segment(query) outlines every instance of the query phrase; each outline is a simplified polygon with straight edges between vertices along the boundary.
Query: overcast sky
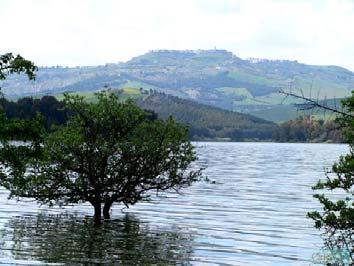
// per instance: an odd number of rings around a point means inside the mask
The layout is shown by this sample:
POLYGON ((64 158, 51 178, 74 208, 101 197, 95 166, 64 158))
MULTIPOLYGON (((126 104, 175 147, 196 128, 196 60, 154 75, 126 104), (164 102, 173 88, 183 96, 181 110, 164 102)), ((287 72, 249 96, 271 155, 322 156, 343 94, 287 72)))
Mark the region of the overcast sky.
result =
POLYGON ((19 53, 32 60, 38 65, 94 65, 120 61, 124 61, 153 49, 228 49, 241 58, 253 57, 275 59, 290 59, 310 64, 339 65, 354 70, 354 0, 257 0, 55 0, 0 0, 0 16, 2 23, 0 45, 0 54, 9 51, 19 53))

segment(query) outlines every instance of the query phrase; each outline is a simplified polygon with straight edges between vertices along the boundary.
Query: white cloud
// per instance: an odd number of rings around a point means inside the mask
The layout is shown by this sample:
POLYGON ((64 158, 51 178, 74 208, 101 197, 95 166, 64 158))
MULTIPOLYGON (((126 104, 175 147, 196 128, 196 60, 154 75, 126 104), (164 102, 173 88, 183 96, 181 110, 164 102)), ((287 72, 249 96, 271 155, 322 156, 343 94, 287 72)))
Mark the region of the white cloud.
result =
POLYGON ((354 70, 354 0, 316 0, 312 1, 300 0, 166 0, 60 0, 0 0, 0 15, 3 25, 1 32, 0 53, 11 51, 17 52, 33 60, 40 65, 90 65, 127 60, 152 49, 209 49, 214 48, 227 49, 242 57, 256 57, 290 59, 312 64, 337 64, 354 70))

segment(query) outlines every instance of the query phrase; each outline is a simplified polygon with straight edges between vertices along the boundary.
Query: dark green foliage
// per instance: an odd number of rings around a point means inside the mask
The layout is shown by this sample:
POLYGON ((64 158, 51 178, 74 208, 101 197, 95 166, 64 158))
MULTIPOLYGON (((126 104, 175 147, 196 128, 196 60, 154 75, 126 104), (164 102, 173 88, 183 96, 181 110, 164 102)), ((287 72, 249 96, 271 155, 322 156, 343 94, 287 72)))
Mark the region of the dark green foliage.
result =
MULTIPOLYGON (((25 139, 28 138, 33 138, 32 133, 38 129, 32 128, 30 121, 21 121, 17 119, 13 121, 7 119, 4 115, 4 103, 6 102, 0 90, 0 139, 4 140, 11 136, 12 139, 17 138, 25 139), (25 132, 28 132, 29 136, 24 136, 28 133, 25 132)), ((33 80, 35 77, 35 73, 37 69, 33 62, 25 59, 20 55, 14 56, 11 52, 6 54, 0 55, 0 81, 6 79, 10 75, 14 73, 21 74, 19 73, 24 73, 27 75, 28 79, 33 80)), ((33 122, 35 125, 38 120, 38 116, 33 122)), ((35 114, 31 117, 34 118, 35 114)))
MULTIPOLYGON (((0 102, 0 146, 1 144, 0 155, 1 158, 6 158, 6 162, 2 164, 2 160, 0 160, 0 180, 6 178, 8 169, 11 168, 10 174, 16 175, 24 169, 27 162, 40 154, 40 145, 41 137, 43 133, 42 127, 43 119, 37 114, 33 115, 31 120, 11 119, 5 116, 3 108, 3 103, 7 101, 1 95, 0 102), (9 141, 13 140, 30 141, 30 143, 23 146, 9 145, 9 141)), ((15 56, 11 53, 0 55, 0 80, 4 80, 10 75, 14 73, 20 74, 21 73, 25 73, 30 80, 34 79, 37 68, 31 61, 25 59, 19 55, 15 56)))
POLYGON ((39 146, 35 140, 29 145, 12 144, 4 140, 0 155, 0 162, 3 166, 0 184, 10 190, 10 197, 28 197, 33 198, 42 203, 63 205, 82 202, 89 202, 94 206, 96 220, 100 221, 102 204, 104 217, 109 218, 109 210, 114 202, 122 203, 128 206, 149 198, 148 192, 152 190, 161 192, 172 189, 176 190, 188 186, 199 178, 200 171, 189 170, 189 166, 196 158, 193 148, 188 139, 188 132, 186 128, 170 119, 164 121, 151 119, 149 115, 130 101, 123 103, 119 102, 117 97, 108 93, 98 93, 96 103, 87 103, 83 97, 65 95, 65 106, 74 113, 65 125, 60 126, 48 134, 42 134, 39 146), (11 162, 5 154, 11 152, 23 160, 19 165, 11 162), (40 154, 34 157, 28 157, 20 149, 40 150, 40 154))
MULTIPOLYGON (((171 116, 180 122, 189 126, 189 135, 191 140, 220 139, 239 141, 250 140, 271 140, 273 132, 277 127, 276 125, 258 118, 213 107, 199 104, 195 102, 155 92, 147 98, 138 100, 137 104, 147 111, 148 120, 155 120, 159 118, 165 119, 171 116)), ((5 99, 0 99, 0 106, 3 106, 7 118, 27 119, 31 119, 35 117, 37 113, 41 114, 45 122, 45 127, 48 132, 53 125, 60 125, 65 123, 71 114, 63 102, 51 96, 45 96, 40 99, 35 99, 28 97, 19 99, 16 103, 5 99)))
POLYGON ((282 142, 343 142, 345 141, 341 132, 339 124, 334 121, 330 121, 318 120, 314 119, 310 116, 301 117, 285 122, 279 125, 278 129, 274 133, 274 140, 282 142))
POLYGON ((42 129, 43 121, 43 117, 38 114, 30 119, 20 119, 16 118, 12 119, 9 119, 4 116, 0 116, 0 121, 1 125, 0 130, 0 140, 3 141, 12 141, 10 140, 19 141, 34 141, 39 138, 40 138, 43 132, 43 127, 42 129))
POLYGON ((174 117, 178 121, 184 124, 188 125, 191 139, 195 140, 216 139, 221 139, 237 141, 252 140, 271 140, 273 131, 277 129, 277 125, 273 123, 248 115, 224 110, 217 108, 200 104, 195 102, 156 92, 145 99, 136 100, 138 105, 145 109, 152 110, 157 113, 158 117, 165 119, 170 116, 174 117))
MULTIPOLYGON (((195 102, 151 91, 150 96, 144 99, 138 99, 136 103, 146 110, 147 114, 149 120, 155 120, 159 117, 165 119, 172 115, 178 121, 189 126, 189 135, 191 140, 217 140, 217 139, 237 141, 254 140, 270 140, 282 142, 345 142, 337 122, 329 120, 329 121, 312 119, 309 115, 277 125, 249 115, 228 111, 213 107, 199 104, 195 102)), ((67 109, 63 101, 58 101, 55 97, 49 96, 45 96, 39 99, 35 99, 28 97, 19 99, 15 102, 9 101, 4 98, 0 99, 0 105, 4 110, 5 114, 8 119, 22 119, 29 120, 35 118, 38 112, 43 117, 45 124, 45 130, 50 131, 53 125, 58 125, 65 124, 72 112, 67 109)), ((119 94, 120 90, 112 90, 112 92, 119 94)))
POLYGON ((324 237, 326 246, 337 255, 332 258, 337 265, 353 265, 354 261, 354 172, 354 121, 353 117, 354 113, 354 93, 352 96, 343 102, 346 112, 345 114, 342 114, 338 120, 343 131, 346 140, 349 144, 350 150, 348 154, 341 157, 339 161, 333 165, 332 170, 326 173, 326 179, 319 181, 313 189, 324 192, 313 195, 322 205, 323 209, 321 212, 317 211, 308 213, 308 216, 315 221, 315 226, 325 231, 324 237))
POLYGON ((30 97, 22 98, 14 102, 8 100, 4 98, 0 99, 0 107, 2 107, 4 111, 5 116, 9 119, 20 119, 29 120, 34 118, 38 113, 42 115, 45 122, 45 127, 48 132, 53 125, 57 125, 64 124, 67 120, 69 116, 69 111, 65 107, 63 102, 58 101, 55 97, 51 96, 45 96, 39 99, 35 99, 30 97))

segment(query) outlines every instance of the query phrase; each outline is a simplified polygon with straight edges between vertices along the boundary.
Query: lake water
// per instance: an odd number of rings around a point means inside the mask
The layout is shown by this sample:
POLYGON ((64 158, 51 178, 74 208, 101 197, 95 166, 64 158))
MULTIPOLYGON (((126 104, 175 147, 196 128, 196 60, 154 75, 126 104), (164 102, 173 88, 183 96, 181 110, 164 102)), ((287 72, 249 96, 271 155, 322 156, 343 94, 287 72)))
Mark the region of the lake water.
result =
POLYGON ((310 265, 314 263, 313 257, 318 253, 322 245, 319 231, 313 228, 313 222, 306 218, 307 211, 320 208, 319 204, 313 199, 311 187, 324 173, 324 167, 328 167, 348 150, 347 145, 327 144, 230 143, 200 143, 195 143, 199 157, 198 166, 207 167, 203 173, 215 182, 200 182, 185 190, 182 195, 168 194, 149 203, 140 203, 127 210, 118 205, 114 206, 112 214, 112 221, 99 228, 93 226, 91 216, 94 210, 88 205, 49 209, 44 206, 40 207, 31 202, 17 202, 13 200, 7 200, 7 192, 0 188, 0 264, 19 264, 30 265, 54 263, 65 264, 87 264, 152 265, 310 265))

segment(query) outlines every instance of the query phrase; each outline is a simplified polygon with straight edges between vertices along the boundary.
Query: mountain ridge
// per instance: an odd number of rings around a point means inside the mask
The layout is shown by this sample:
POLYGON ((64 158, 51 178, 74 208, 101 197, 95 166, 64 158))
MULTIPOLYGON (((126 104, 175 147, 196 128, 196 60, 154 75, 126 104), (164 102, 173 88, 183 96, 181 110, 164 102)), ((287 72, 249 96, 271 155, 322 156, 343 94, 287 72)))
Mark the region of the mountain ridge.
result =
POLYGON ((257 113, 277 107, 280 103, 288 105, 295 102, 290 100, 283 102, 283 97, 276 92, 280 89, 289 87, 300 90, 306 95, 318 95, 319 99, 328 98, 342 98, 348 96, 354 88, 354 73, 347 69, 337 66, 320 66, 303 64, 295 60, 243 59, 226 50, 154 50, 139 56, 134 57, 126 62, 112 63, 100 66, 78 67, 51 67, 39 68, 36 81, 30 83, 22 76, 12 76, 0 85, 7 96, 14 98, 29 95, 52 95, 68 91, 96 91, 106 86, 114 88, 135 87, 141 87, 145 89, 151 89, 187 99, 191 99, 201 103, 218 107, 229 110, 247 113, 257 113))

